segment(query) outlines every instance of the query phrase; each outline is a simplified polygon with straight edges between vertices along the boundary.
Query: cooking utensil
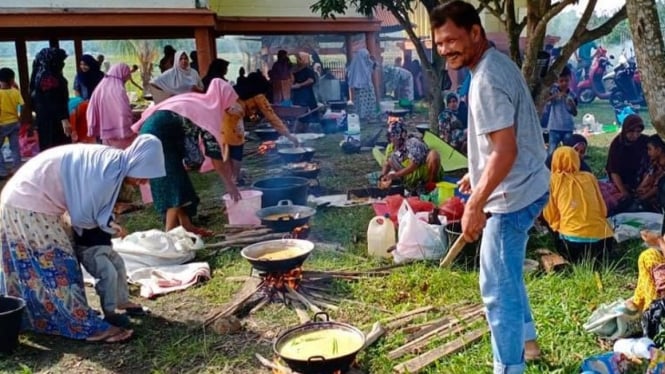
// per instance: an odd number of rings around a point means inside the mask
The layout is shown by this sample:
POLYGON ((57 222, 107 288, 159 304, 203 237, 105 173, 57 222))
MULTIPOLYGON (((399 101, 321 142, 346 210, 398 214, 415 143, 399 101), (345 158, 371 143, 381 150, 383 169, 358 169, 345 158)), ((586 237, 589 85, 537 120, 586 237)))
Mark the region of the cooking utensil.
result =
POLYGON ((316 210, 307 206, 294 205, 290 200, 280 200, 277 205, 261 209, 256 212, 256 216, 260 218, 262 224, 276 232, 290 232, 295 228, 307 224, 309 220, 316 212, 316 210), (274 219, 270 219, 271 216, 280 218, 274 219))
POLYGON ((260 180, 253 183, 252 188, 263 192, 262 199, 262 208, 271 207, 277 205, 282 200, 290 200, 297 205, 306 205, 310 179, 293 176, 286 176, 284 177, 273 177, 260 180))
POLYGON ((355 327, 348 324, 331 321, 327 313, 321 312, 314 315, 314 321, 319 316, 325 317, 325 320, 321 322, 316 321, 297 326, 286 331, 278 336, 273 343, 273 351, 277 355, 293 370, 305 374, 332 374, 336 372, 346 372, 354 361, 357 354, 364 346, 366 339, 364 333, 355 327), (320 330, 343 330, 356 335, 364 343, 358 349, 351 353, 337 357, 327 358, 320 355, 310 357, 306 360, 295 359, 283 356, 280 352, 285 345, 294 339, 306 333, 320 330))
POLYGON ((317 179, 321 169, 318 163, 311 163, 306 162, 302 163, 289 164, 285 167, 288 173, 294 176, 310 179, 317 179))
POLYGON ((295 148, 289 148, 279 149, 278 153, 286 163, 293 163, 306 162, 311 161, 315 153, 314 148, 308 147, 297 147, 295 148))
POLYGON ((440 263, 440 267, 450 267, 455 259, 467 243, 463 236, 464 235, 460 235, 449 249, 444 259, 440 263))
POLYGON ((250 262, 253 268, 261 272, 273 273, 286 272, 302 265, 305 260, 314 248, 314 244, 310 241, 298 239, 279 239, 256 243, 246 247, 241 250, 241 256, 250 262), (296 246, 300 251, 292 257, 283 259, 262 259, 259 257, 272 253, 283 251, 296 246))
POLYGON ((275 129, 271 128, 266 128, 262 129, 255 129, 254 132, 259 138, 262 141, 274 141, 278 139, 280 135, 275 129))

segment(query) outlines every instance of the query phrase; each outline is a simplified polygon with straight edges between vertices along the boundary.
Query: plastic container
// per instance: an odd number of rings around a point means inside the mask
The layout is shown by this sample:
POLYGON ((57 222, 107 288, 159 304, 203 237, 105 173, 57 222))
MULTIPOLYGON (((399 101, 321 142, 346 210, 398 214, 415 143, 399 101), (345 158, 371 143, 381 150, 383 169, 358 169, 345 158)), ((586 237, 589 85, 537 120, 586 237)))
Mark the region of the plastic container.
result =
POLYGON ((367 232, 368 254, 371 256, 390 258, 391 254, 387 251, 390 247, 396 244, 396 240, 395 227, 388 215, 383 216, 376 216, 369 222, 367 232))
POLYGON ((355 113, 347 114, 347 130, 345 133, 346 136, 360 141, 360 135, 361 129, 359 116, 355 113))
POLYGON ((450 182, 444 181, 436 184, 438 191, 438 203, 443 204, 455 195, 455 190, 457 189, 457 185, 450 182))
POLYGON ((261 221, 255 214, 261 207, 262 198, 263 192, 255 190, 244 190, 240 192, 242 199, 235 203, 231 198, 229 194, 225 194, 222 198, 226 205, 229 224, 248 225, 260 225, 261 221))
POLYGON ((25 308, 25 301, 19 298, 8 296, 0 296, 0 353, 10 354, 15 350, 18 345, 18 338, 21 325, 23 312, 25 308))

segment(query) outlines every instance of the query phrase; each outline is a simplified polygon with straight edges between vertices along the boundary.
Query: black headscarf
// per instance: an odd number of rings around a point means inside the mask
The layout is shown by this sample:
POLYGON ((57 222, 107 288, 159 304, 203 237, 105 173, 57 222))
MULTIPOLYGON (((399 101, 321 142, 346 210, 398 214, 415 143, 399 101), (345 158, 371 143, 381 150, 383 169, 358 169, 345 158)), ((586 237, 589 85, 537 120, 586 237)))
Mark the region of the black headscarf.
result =
POLYGON ((87 98, 89 98, 96 87, 103 78, 104 74, 101 70, 99 63, 93 56, 85 54, 80 58, 84 63, 89 66, 89 70, 86 72, 80 71, 77 73, 76 80, 83 86, 87 89, 87 98))
POLYGON ((213 78, 218 78, 222 79, 226 81, 225 75, 228 71, 229 61, 222 59, 217 58, 212 60, 208 68, 207 73, 202 79, 203 84, 206 92, 213 78))
POLYGON ((638 186, 642 175, 645 168, 648 163, 648 157, 646 145, 648 137, 642 133, 633 143, 628 141, 626 134, 632 131, 644 129, 644 124, 641 118, 635 114, 631 114, 624 119, 620 134, 615 137, 611 143, 608 154, 608 160, 606 168, 608 174, 615 173, 619 175, 626 186, 632 189, 638 186))
POLYGON ((62 49, 58 48, 44 48, 38 52, 33 62, 30 86, 31 97, 35 95, 37 88, 39 88, 43 79, 51 76, 56 77, 62 77, 62 70, 64 67, 64 62, 67 56, 66 52, 62 49))
POLYGON ((265 94, 270 90, 270 85, 267 79, 259 72, 252 72, 244 79, 239 81, 234 87, 236 92, 241 100, 246 100, 251 98, 260 94, 265 94))

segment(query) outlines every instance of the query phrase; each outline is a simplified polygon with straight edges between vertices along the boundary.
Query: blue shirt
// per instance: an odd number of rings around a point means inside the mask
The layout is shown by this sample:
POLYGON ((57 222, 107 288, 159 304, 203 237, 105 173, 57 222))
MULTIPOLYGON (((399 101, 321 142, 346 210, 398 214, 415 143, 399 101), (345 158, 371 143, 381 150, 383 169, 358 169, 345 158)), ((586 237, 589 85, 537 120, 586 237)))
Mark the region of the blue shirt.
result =
MULTIPOLYGON (((548 103, 549 107, 549 113, 548 126, 549 130, 564 131, 574 131, 575 126, 573 114, 574 111, 569 102, 570 99, 576 106, 577 102, 575 95, 569 90, 566 97, 553 99, 548 103)), ((556 83, 550 90, 550 95, 556 95, 561 91, 556 83)))

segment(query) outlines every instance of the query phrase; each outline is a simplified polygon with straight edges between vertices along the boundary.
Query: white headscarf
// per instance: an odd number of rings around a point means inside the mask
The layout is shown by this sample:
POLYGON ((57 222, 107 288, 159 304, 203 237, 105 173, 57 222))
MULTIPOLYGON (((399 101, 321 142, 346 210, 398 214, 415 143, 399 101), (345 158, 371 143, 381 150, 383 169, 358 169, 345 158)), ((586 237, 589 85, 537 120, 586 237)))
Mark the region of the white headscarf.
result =
POLYGON ((179 61, 182 54, 188 55, 186 51, 180 51, 175 54, 173 67, 167 70, 159 76, 154 79, 150 82, 171 95, 175 95, 184 93, 191 92, 193 85, 203 89, 203 85, 200 77, 197 71, 191 68, 191 66, 184 69, 179 67, 179 61))

